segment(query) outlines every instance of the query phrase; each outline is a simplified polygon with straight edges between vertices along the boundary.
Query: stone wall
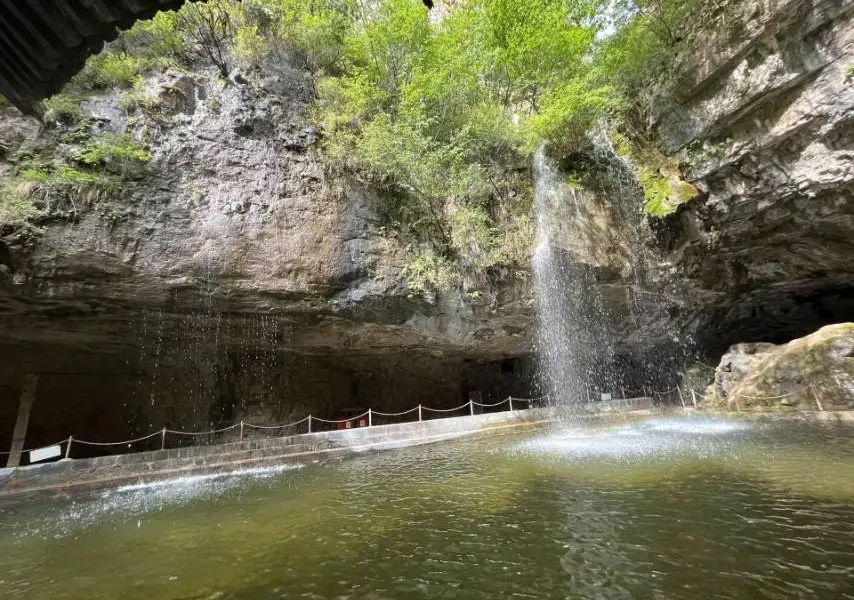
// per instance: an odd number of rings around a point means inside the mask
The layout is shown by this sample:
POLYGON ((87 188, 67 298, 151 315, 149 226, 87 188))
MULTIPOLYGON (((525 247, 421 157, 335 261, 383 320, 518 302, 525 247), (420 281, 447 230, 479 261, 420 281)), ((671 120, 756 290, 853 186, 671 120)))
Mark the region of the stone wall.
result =
POLYGON ((851 158, 854 150, 854 88, 848 71, 854 62, 854 5, 842 0, 754 0, 727 4, 714 24, 691 41, 691 51, 682 55, 674 71, 672 92, 660 101, 657 128, 667 149, 682 158, 687 177, 703 194, 688 204, 669 223, 678 233, 668 240, 669 259, 684 303, 675 318, 683 329, 696 331, 698 341, 714 356, 736 341, 766 341, 778 343, 809 333, 821 325, 850 319, 854 313, 854 174, 851 158))

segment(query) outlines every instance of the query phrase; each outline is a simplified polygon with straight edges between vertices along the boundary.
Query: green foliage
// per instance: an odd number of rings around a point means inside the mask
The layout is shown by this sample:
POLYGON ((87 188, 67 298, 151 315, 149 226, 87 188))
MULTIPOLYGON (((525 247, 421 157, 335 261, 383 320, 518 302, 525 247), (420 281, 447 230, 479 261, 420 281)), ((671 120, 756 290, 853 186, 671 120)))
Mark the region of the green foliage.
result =
POLYGON ((24 169, 20 172, 20 177, 23 181, 38 183, 47 183, 50 176, 45 167, 41 166, 32 166, 24 169))
POLYGON ((682 204, 698 196, 698 190, 691 184, 682 180, 677 175, 668 177, 660 171, 656 171, 647 167, 639 169, 638 175, 639 181, 644 190, 645 204, 644 208, 647 214, 658 217, 663 217, 673 213, 682 204))
POLYGON ((596 120, 609 114, 619 107, 620 103, 614 86, 601 86, 597 87, 581 81, 571 81, 544 95, 542 110, 531 118, 531 129, 535 145, 539 140, 551 140, 558 146, 570 146, 578 140, 582 138, 596 120))
MULTIPOLYGON (((153 117, 157 101, 137 84, 146 71, 192 61, 194 53, 204 55, 225 79, 233 62, 265 72, 282 63, 297 64, 313 75, 316 97, 311 116, 323 125, 322 154, 330 168, 351 170, 386 192, 385 218, 405 234, 401 239, 419 249, 407 270, 416 290, 441 290, 460 281, 459 273, 513 266, 527 261, 534 230, 530 215, 530 189, 518 194, 503 183, 543 143, 565 152, 587 145, 587 131, 604 119, 618 122, 632 140, 647 135, 648 122, 638 117, 645 102, 652 102, 651 82, 662 82, 685 34, 700 14, 697 0, 463 0, 432 23, 422 3, 415 0, 210 0, 205 3, 186 3, 178 13, 161 13, 150 21, 140 22, 87 63, 77 82, 84 87, 135 87, 121 96, 121 107, 153 117)), ((89 121, 83 118, 62 141, 82 147, 78 160, 91 168, 122 169, 151 160, 151 155, 128 135, 93 138, 89 121)), ((645 189, 647 211, 664 215, 698 192, 681 178, 678 164, 658 157, 651 160, 628 147, 645 189)), ((208 110, 218 112, 218 102, 207 100, 208 110)), ((28 177, 44 176, 35 170, 28 177)))
POLYGON ((88 144, 78 155, 79 160, 86 165, 93 166, 105 165, 110 166, 126 167, 136 163, 148 163, 152 157, 146 149, 135 141, 129 134, 118 134, 107 133, 88 144))
POLYGON ((266 16, 268 20, 267 35, 272 42, 282 44, 301 61, 302 66, 313 73, 334 71, 339 61, 342 57, 347 34, 357 10, 357 0, 278 0, 271 2, 259 2, 255 3, 266 5, 266 16))
POLYGON ((77 119, 80 115, 80 104, 82 100, 80 96, 73 94, 59 93, 44 101, 45 107, 52 111, 60 119, 77 119))
POLYGON ((680 159, 665 155, 657 145, 641 141, 633 141, 616 131, 612 135, 618 153, 629 161, 634 167, 638 180, 644 191, 644 209, 647 214, 658 217, 663 217, 675 212, 680 205, 691 200, 699 195, 697 188, 682 178, 680 159))
POLYGON ((419 252, 414 254, 404 269, 404 275, 409 283, 410 292, 414 295, 424 296, 447 291, 459 284, 459 272, 449 260, 433 253, 419 252))
POLYGON ((107 177, 99 173, 79 170, 64 164, 52 166, 31 162, 19 169, 18 179, 24 182, 38 184, 43 189, 55 189, 64 187, 89 186, 95 186, 108 187, 112 185, 112 181, 107 177))
POLYGON ((451 245, 465 265, 479 269, 484 269, 502 264, 505 258, 501 251, 501 232, 483 208, 474 206, 469 206, 457 210, 450 218, 451 228, 451 245))
POLYGON ((119 107, 130 112, 138 110, 152 117, 156 114, 159 103, 155 96, 144 89, 144 79, 140 78, 134 84, 134 88, 123 93, 119 100, 119 107))
POLYGON ((78 170, 65 165, 60 165, 57 169, 54 175, 51 179, 52 183, 61 185, 84 186, 107 183, 105 179, 96 175, 78 170))
POLYGON ((258 25, 253 24, 240 26, 235 30, 234 42, 232 48, 232 52, 241 64, 248 66, 255 66, 258 61, 269 52, 268 39, 259 33, 258 25))
POLYGON ((227 78, 229 74, 229 58, 227 50, 230 38, 234 35, 234 26, 233 17, 235 10, 235 5, 228 0, 209 0, 204 3, 188 2, 176 14, 176 21, 177 25, 187 38, 191 40, 194 44, 210 62, 216 66, 221 77, 227 78))
POLYGON ((178 18, 175 12, 159 12, 151 19, 138 22, 122 36, 121 43, 128 52, 138 55, 142 58, 153 60, 165 57, 177 58, 183 56, 188 50, 184 36, 178 25, 178 18))
POLYGON ((31 196, 24 190, 22 186, 7 181, 0 184, 0 228, 5 227, 19 227, 27 225, 32 219, 40 215, 42 211, 36 206, 31 196))
POLYGON ((91 88, 131 87, 137 79, 150 65, 148 61, 128 54, 124 51, 116 52, 108 51, 89 58, 84 68, 74 79, 84 87, 91 88))
POLYGON ((528 225, 514 227, 528 216, 513 214, 510 223, 493 223, 479 204, 494 194, 495 181, 502 179, 506 163, 524 160, 538 143, 576 144, 596 120, 612 112, 620 99, 614 86, 602 83, 588 57, 595 40, 595 26, 583 24, 585 15, 560 0, 537 0, 528 4, 503 0, 474 0, 456 5, 439 23, 430 24, 423 6, 408 0, 382 0, 372 10, 338 11, 350 21, 345 29, 341 16, 321 23, 304 18, 294 20, 324 30, 316 37, 342 41, 333 61, 319 70, 328 74, 318 82, 315 115, 325 126, 324 151, 335 165, 361 170, 375 181, 404 193, 394 216, 415 235, 435 241, 442 255, 456 255, 463 266, 475 269, 505 264, 526 253, 528 225), (455 198, 462 209, 448 210, 448 202, 455 198), (511 229, 517 239, 511 244, 504 238, 511 229))
POLYGON ((166 68, 175 65, 186 58, 189 51, 185 32, 180 29, 177 15, 173 12, 161 12, 151 19, 137 22, 132 28, 124 32, 102 52, 89 58, 81 72, 72 79, 71 87, 86 91, 90 90, 115 87, 122 88, 132 87, 144 73, 156 69, 166 68))
POLYGON ((647 168, 642 168, 639 173, 639 179, 644 191, 645 204, 644 208, 647 213, 653 216, 662 217, 672 213, 676 207, 669 199, 672 193, 668 180, 659 173, 647 168))
POLYGON ((92 122, 90 117, 83 117, 78 120, 69 132, 60 137, 61 142, 69 144, 83 144, 87 142, 91 139, 91 124, 92 122))

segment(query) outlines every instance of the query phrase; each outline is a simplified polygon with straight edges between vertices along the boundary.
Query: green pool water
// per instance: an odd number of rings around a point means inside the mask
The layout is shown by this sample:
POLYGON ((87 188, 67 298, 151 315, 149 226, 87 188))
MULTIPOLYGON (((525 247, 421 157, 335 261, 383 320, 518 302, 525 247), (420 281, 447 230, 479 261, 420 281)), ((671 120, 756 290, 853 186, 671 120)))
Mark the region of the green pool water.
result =
POLYGON ((0 597, 7 599, 256 599, 561 598, 649 600, 854 598, 854 427, 841 425, 657 419, 618 427, 439 444, 366 455, 331 465, 306 465, 299 469, 252 471, 216 478, 193 478, 2 508, 0 519, 0 597))

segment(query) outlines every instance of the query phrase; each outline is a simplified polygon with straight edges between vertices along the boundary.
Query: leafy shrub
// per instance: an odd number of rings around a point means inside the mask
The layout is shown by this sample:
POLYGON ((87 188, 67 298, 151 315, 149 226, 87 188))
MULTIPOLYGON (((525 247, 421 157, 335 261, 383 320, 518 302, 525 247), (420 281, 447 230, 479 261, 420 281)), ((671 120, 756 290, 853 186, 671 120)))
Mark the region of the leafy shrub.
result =
POLYGON ((112 181, 101 173, 82 171, 64 164, 53 167, 36 163, 30 163, 22 168, 18 174, 19 180, 28 183, 37 184, 44 189, 52 189, 69 186, 91 186, 112 187, 112 181))
POLYGON ((40 183, 44 183, 48 182, 50 176, 45 167, 39 166, 31 166, 22 170, 19 175, 22 180, 29 182, 40 183))
MULTIPOLYGON (((492 224, 480 205, 493 194, 494 182, 505 176, 508 162, 526 161, 539 143, 576 146, 593 122, 618 110, 622 95, 589 58, 595 51, 596 27, 586 15, 594 1, 567 4, 562 0, 538 0, 530 4, 494 0, 460 3, 438 23, 431 24, 422 6, 407 0, 381 0, 373 10, 340 10, 327 20, 312 18, 312 11, 304 9, 283 22, 315 31, 307 39, 324 39, 337 52, 331 66, 318 69, 328 75, 319 80, 314 114, 324 125, 323 151, 332 166, 357 169, 382 185, 403 192, 395 216, 419 239, 429 238, 443 245, 442 255, 455 254, 472 268, 509 264, 526 250, 530 221, 527 215, 510 212, 506 221, 492 224), (446 209, 450 203, 464 207, 460 212, 446 209), (512 243, 501 230, 515 231, 512 243)), ((336 11, 329 3, 320 2, 323 10, 336 11)))
POLYGON ((137 79, 150 65, 147 61, 123 52, 105 51, 88 59, 84 68, 76 77, 75 81, 86 88, 131 87, 137 79))
POLYGON ((257 25, 243 25, 236 29, 232 48, 232 52, 241 64, 248 66, 255 66, 269 51, 269 45, 268 38, 260 34, 257 25))
POLYGON ((92 122, 90 117, 83 117, 77 121, 72 129, 59 138, 61 142, 69 144, 83 144, 87 142, 91 139, 91 126, 92 122))
POLYGON ((313 73, 334 72, 343 55, 345 40, 355 9, 355 3, 351 1, 331 0, 314 1, 309 10, 305 10, 305 2, 291 0, 277 3, 277 8, 273 12, 278 36, 301 58, 303 67, 313 73))
POLYGON ((17 227, 25 225, 32 219, 41 214, 41 210, 36 206, 32 199, 21 187, 10 182, 5 182, 0 185, 0 226, 17 227))
POLYGON ((95 166, 102 165, 126 167, 136 163, 148 163, 151 159, 151 155, 145 148, 133 140, 129 134, 118 135, 110 133, 106 133, 100 138, 89 143, 78 155, 79 160, 86 165, 95 166))
POLYGON ((465 264, 480 269, 491 267, 503 262, 504 257, 501 252, 501 233, 495 226, 492 220, 481 207, 469 206, 457 210, 450 219, 451 225, 451 238, 452 246, 465 264))
POLYGON ((227 50, 230 39, 234 32, 234 24, 232 18, 233 7, 228 0, 209 0, 203 4, 199 3, 186 3, 175 15, 177 25, 184 34, 189 37, 202 52, 217 68, 221 77, 227 78, 229 74, 229 58, 227 50))
POLYGON ((619 106, 618 94, 612 86, 596 87, 582 81, 572 81, 543 95, 541 111, 531 117, 531 149, 543 140, 551 140, 559 146, 566 148, 583 138, 597 120, 607 115, 619 106))
POLYGON ((99 184, 105 184, 106 180, 101 176, 81 171, 65 165, 61 165, 57 169, 54 176, 50 180, 52 183, 61 185, 84 186, 99 184))
POLYGON ((420 252, 414 255, 411 260, 404 268, 404 276, 408 279, 410 291, 413 295, 425 296, 450 290, 459 283, 459 274, 452 263, 445 258, 432 253, 420 252))
POLYGON ((79 96, 65 93, 59 93, 44 101, 45 107, 51 110, 59 119, 77 119, 80 115, 80 104, 82 100, 79 96))
POLYGON ((152 19, 137 22, 131 29, 124 33, 120 42, 129 53, 148 59, 161 59, 165 57, 179 58, 185 55, 188 49, 183 34, 178 25, 178 19, 174 11, 158 12, 152 19))

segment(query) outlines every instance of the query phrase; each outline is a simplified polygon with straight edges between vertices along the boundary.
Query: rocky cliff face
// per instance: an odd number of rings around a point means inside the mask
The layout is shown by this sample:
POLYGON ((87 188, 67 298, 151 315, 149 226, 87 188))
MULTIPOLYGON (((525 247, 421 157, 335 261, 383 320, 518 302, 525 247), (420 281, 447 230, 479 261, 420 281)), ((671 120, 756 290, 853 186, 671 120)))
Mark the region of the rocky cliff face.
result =
POLYGON ((778 0, 767 2, 726 3, 709 12, 716 18, 683 44, 667 81, 660 84, 647 125, 662 143, 663 151, 682 164, 683 177, 701 193, 669 217, 642 219, 640 188, 626 181, 626 166, 601 142, 595 150, 564 160, 567 177, 576 181, 576 191, 566 195, 565 250, 593 271, 605 306, 606 325, 623 353, 662 362, 651 371, 668 369, 665 358, 698 352, 714 363, 729 345, 741 341, 783 342, 808 333, 822 325, 847 320, 854 314, 854 162, 854 22, 854 6, 844 1, 797 2, 778 0))
MULTIPOLYGON (((7 235, 0 243, 0 376, 4 423, 12 424, 22 372, 42 372, 39 406, 78 415, 69 424, 36 412, 33 435, 52 439, 74 424, 80 436, 145 431, 167 421, 172 427, 199 428, 240 419, 281 422, 310 411, 335 417, 342 408, 369 406, 390 411, 422 404, 439 407, 461 404, 475 390, 485 398, 530 394, 529 362, 532 316, 530 289, 509 283, 488 288, 475 299, 460 292, 427 299, 411 293, 405 274, 405 248, 381 222, 382 194, 351 176, 329 176, 312 148, 318 136, 306 114, 312 84, 304 72, 280 65, 274 74, 224 85, 206 74, 167 72, 145 80, 148 107, 126 109, 118 93, 90 97, 81 107, 97 129, 147 140, 153 160, 127 174, 121 188, 89 199, 82 193, 63 214, 45 221, 38 236, 7 235)), ((52 122, 46 128, 7 109, 0 121, 0 132, 9 162, 0 161, 7 176, 16 158, 38 151, 61 153, 69 126, 52 122)))
MULTIPOLYGON (((491 340, 490 355, 522 351, 518 333, 527 326, 517 320, 525 311, 523 294, 516 298, 511 288, 491 290, 490 307, 449 297, 433 305, 410 294, 403 272, 402 248, 381 228, 378 193, 351 177, 329 178, 311 148, 318 135, 305 116, 310 80, 296 70, 252 83, 223 86, 205 75, 166 73, 145 83, 157 106, 157 118, 121 111, 116 96, 94 97, 82 106, 101 129, 118 132, 130 131, 149 142, 153 160, 104 203, 74 213, 69 222, 52 221, 29 249, 7 241, 2 300, 8 313, 17 310, 37 319, 41 311, 79 315, 152 309, 194 314, 231 313, 291 315, 312 320, 312 344, 349 349, 429 345, 460 352, 475 349, 483 337, 491 340), (355 341, 343 321, 367 322, 389 328, 386 334, 365 327, 355 341), (506 330, 501 311, 512 308, 515 325, 506 330)), ((39 132, 36 123, 17 123, 20 144, 57 145, 58 132, 39 132)))
MULTIPOLYGON (((124 109, 118 93, 91 97, 82 107, 96 128, 147 138, 153 158, 108 198, 84 198, 47 223, 35 241, 8 235, 0 241, 0 387, 4 422, 11 423, 22 372, 39 371, 47 404, 79 417, 76 423, 104 435, 95 418, 112 402, 108 430, 145 430, 163 423, 191 428, 226 423, 246 415, 277 421, 310 409, 334 413, 344 407, 406 408, 419 402, 448 406, 480 390, 488 397, 531 391, 530 353, 534 336, 532 285, 505 277, 474 296, 454 292, 427 299, 412 295, 405 276, 405 246, 381 221, 383 194, 351 175, 329 176, 313 149, 318 133, 306 115, 312 84, 304 72, 284 64, 263 75, 238 77, 226 86, 204 73, 165 72, 147 79, 144 90, 154 104, 124 109)), ((625 180, 626 167, 612 154, 570 157, 563 164, 572 182, 563 250, 595 274, 607 327, 626 370, 646 378, 669 377, 675 370, 662 360, 690 343, 715 359, 731 342, 784 341, 854 314, 854 162, 854 85, 850 73, 854 58, 854 6, 841 0, 803 2, 773 0, 729 6, 680 59, 650 121, 670 154, 678 156, 701 195, 667 219, 642 219, 638 186, 625 180)), ((1 108, 0 136, 7 159, 40 149, 62 148, 63 125, 44 126, 1 108)), ((44 438, 67 436, 67 428, 36 412, 44 438)), ((0 159, 0 178, 9 174, 12 162, 0 159)))
POLYGON ((725 10, 678 68, 673 91, 662 103, 657 127, 669 151, 679 155, 687 167, 685 176, 704 193, 671 220, 670 237, 664 235, 669 262, 677 268, 681 302, 677 318, 685 329, 695 329, 701 345, 718 352, 733 341, 784 341, 813 331, 818 325, 849 319, 854 310, 854 228, 854 82, 850 76, 854 55, 854 4, 841 0, 773 0, 769 2, 744 2, 725 10))

